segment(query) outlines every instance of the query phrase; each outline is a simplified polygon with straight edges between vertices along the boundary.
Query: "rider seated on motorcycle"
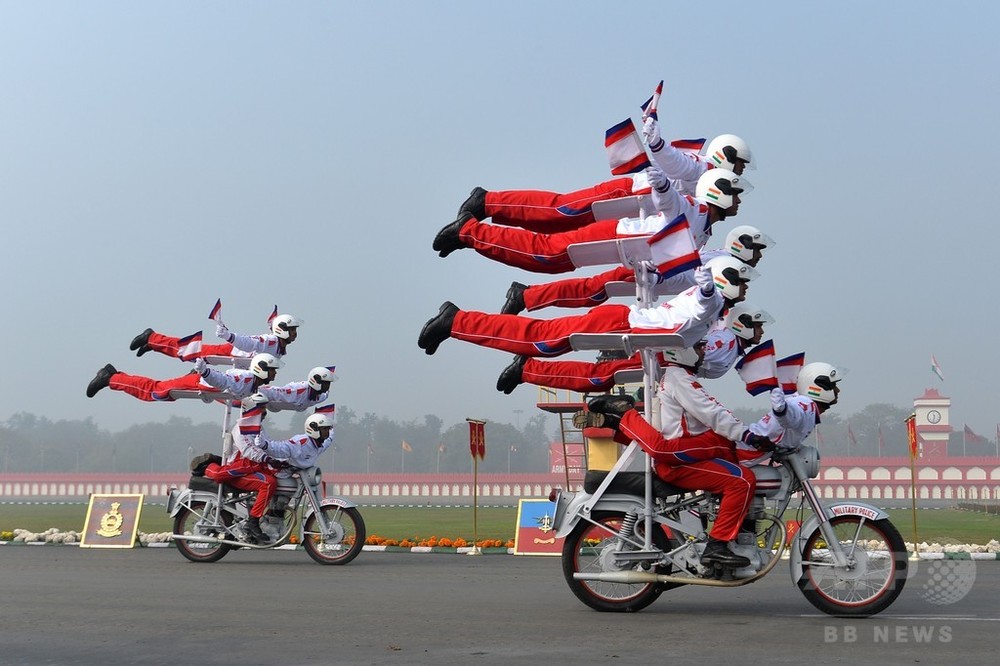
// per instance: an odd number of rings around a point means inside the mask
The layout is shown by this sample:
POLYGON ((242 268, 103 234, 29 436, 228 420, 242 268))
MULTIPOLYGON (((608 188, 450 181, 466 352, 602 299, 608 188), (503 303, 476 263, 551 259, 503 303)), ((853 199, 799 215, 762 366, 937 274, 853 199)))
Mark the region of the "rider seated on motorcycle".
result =
POLYGON ((759 450, 770 450, 774 443, 766 437, 753 432, 704 389, 698 380, 697 372, 704 356, 704 341, 674 355, 674 361, 666 365, 658 389, 662 432, 658 432, 634 408, 634 400, 629 396, 608 395, 599 397, 590 402, 587 426, 614 428, 616 440, 624 444, 635 441, 652 457, 656 474, 663 480, 683 489, 708 491, 722 496, 718 515, 709 534, 709 540, 700 562, 707 566, 718 564, 738 568, 750 565, 749 559, 731 552, 726 543, 736 539, 751 504, 755 488, 755 476, 751 470, 740 465, 735 443, 740 442, 759 450))

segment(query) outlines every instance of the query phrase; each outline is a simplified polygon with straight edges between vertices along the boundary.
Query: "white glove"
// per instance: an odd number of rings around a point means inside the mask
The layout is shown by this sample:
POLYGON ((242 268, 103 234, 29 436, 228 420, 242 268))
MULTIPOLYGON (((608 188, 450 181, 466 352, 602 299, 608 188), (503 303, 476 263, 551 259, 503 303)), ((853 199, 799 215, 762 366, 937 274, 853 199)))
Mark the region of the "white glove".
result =
POLYGON ((784 391, 780 386, 771 390, 770 395, 770 401, 772 409, 775 415, 782 415, 786 409, 786 400, 784 391))
POLYGON ((203 357, 198 357, 194 362, 194 368, 197 373, 203 377, 207 375, 207 366, 206 362, 203 357))
POLYGON ((711 269, 708 267, 703 265, 696 268, 694 274, 695 283, 700 288, 703 295, 708 296, 712 295, 715 289, 715 284, 713 275, 711 269))
POLYGON ((650 149, 655 151, 661 148, 663 142, 657 120, 651 116, 645 119, 643 123, 642 133, 650 149))
POLYGON ((669 181, 666 175, 657 167, 654 165, 646 168, 646 173, 648 181, 653 188, 660 191, 666 191, 669 187, 669 181))
POLYGON ((231 334, 227 327, 226 327, 224 323, 218 322, 216 328, 216 336, 221 339, 225 340, 227 342, 231 340, 231 334))

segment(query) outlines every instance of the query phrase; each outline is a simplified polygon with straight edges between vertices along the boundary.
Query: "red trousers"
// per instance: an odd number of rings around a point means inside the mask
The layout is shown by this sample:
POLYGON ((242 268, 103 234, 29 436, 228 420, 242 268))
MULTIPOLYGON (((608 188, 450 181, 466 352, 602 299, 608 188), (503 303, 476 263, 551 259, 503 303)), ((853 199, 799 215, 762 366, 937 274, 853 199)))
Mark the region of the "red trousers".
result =
POLYGON ((261 518, 265 513, 277 487, 277 480, 273 471, 266 464, 254 462, 238 456, 233 462, 224 466, 213 463, 209 464, 205 471, 205 476, 218 483, 229 485, 248 492, 257 492, 257 497, 249 512, 251 516, 261 518))
POLYGON ((734 443, 711 431, 695 436, 667 440, 635 410, 630 410, 622 418, 616 437, 619 441, 635 440, 655 461, 654 468, 658 477, 667 482, 688 490, 705 490, 722 496, 718 516, 710 532, 710 537, 725 541, 734 540, 749 509, 755 491, 755 477, 752 470, 738 464, 734 443))
POLYGON ((589 307, 605 302, 608 298, 604 286, 610 281, 635 281, 634 270, 620 266, 593 276, 577 278, 569 278, 538 285, 531 285, 522 293, 526 310, 532 311, 548 307, 562 307, 566 308, 589 307))
POLYGON ((626 333, 632 330, 629 323, 629 306, 617 304, 607 304, 591 308, 586 314, 569 316, 546 320, 534 319, 518 315, 493 314, 471 311, 459 311, 454 318, 451 334, 452 338, 483 346, 531 357, 557 356, 572 351, 569 342, 570 333, 626 333))
POLYGON ((119 372, 113 375, 110 380, 109 387, 113 390, 125 392, 143 401, 173 401, 168 392, 174 389, 209 391, 218 390, 205 385, 200 382, 201 377, 194 371, 180 377, 164 380, 155 380, 147 377, 131 375, 119 372))
POLYGON ((462 242, 487 258, 532 272, 554 274, 570 272, 576 269, 569 258, 567 249, 570 244, 617 238, 618 220, 605 220, 594 222, 573 230, 556 233, 539 233, 525 229, 484 223, 472 218, 462 226, 459 235, 462 242))
POLYGON ((591 206, 594 202, 624 197, 633 195, 633 178, 621 177, 580 190, 567 193, 531 190, 490 191, 485 196, 485 211, 495 224, 520 227, 536 231, 555 232, 571 230, 594 222, 591 206))
MULTIPOLYGON (((171 357, 177 358, 179 349, 178 344, 179 338, 168 336, 155 332, 151 333, 147 344, 152 350, 171 357)), ((223 343, 219 344, 214 344, 202 345, 201 350, 195 357, 217 356, 227 356, 231 355, 233 347, 228 343, 223 343)))
POLYGON ((545 387, 570 390, 584 393, 609 391, 615 386, 614 374, 620 370, 642 368, 641 354, 637 353, 630 358, 598 362, 542 360, 531 358, 525 362, 522 373, 523 382, 545 387))

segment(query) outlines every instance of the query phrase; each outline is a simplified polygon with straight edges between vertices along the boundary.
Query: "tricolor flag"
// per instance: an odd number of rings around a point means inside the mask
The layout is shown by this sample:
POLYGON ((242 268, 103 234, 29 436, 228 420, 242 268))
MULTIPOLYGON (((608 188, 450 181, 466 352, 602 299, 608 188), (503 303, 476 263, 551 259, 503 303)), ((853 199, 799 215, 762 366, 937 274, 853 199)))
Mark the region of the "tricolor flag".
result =
POLYGON ((772 340, 767 340, 752 349, 742 358, 737 363, 735 367, 739 375, 746 385, 747 392, 754 396, 777 387, 778 383, 774 347, 772 340))
POLYGON ((670 142, 671 146, 681 151, 698 153, 702 150, 706 142, 706 138, 698 138, 696 139, 678 139, 670 142))
POLYGON ((656 265, 661 280, 667 279, 673 276, 693 269, 701 265, 701 259, 696 247, 686 216, 681 214, 668 223, 658 232, 647 239, 650 249, 652 260, 656 265))
POLYGON ((220 297, 213 307, 208 317, 211 320, 222 323, 221 312, 222 306, 220 297))
POLYGON ((804 364, 804 352, 800 352, 780 359, 776 361, 777 371, 777 378, 785 394, 795 393, 797 389, 797 380, 799 372, 804 364))
POLYGON ((931 369, 933 373, 937 375, 940 380, 943 381, 943 375, 940 367, 934 355, 931 355, 931 369))
POLYGON ((658 120, 657 111, 658 103, 661 95, 664 81, 662 79, 657 86, 652 96, 641 105, 643 119, 651 116, 654 120, 658 120))
POLYGON ((278 308, 276 304, 275 304, 273 309, 270 315, 268 316, 267 321, 268 326, 270 326, 273 320, 277 317, 278 313, 278 308))
POLYGON ((240 434, 244 436, 252 436, 259 435, 261 431, 262 422, 265 412, 265 405, 261 404, 254 404, 243 409, 238 424, 240 434))
POLYGON ((404 440, 403 439, 401 443, 402 449, 403 451, 407 452, 411 452, 413 451, 412 447, 409 443, 404 440))
POLYGON ((179 339, 177 356, 183 361, 189 361, 198 357, 201 352, 203 335, 201 330, 197 332, 179 339))
POLYGON ((630 117, 606 131, 605 146, 607 150, 612 175, 623 175, 640 172, 647 168, 651 165, 640 137, 630 117))
POLYGON ((335 404, 330 404, 318 406, 314 409, 314 414, 328 414, 332 415, 335 414, 335 404))
POLYGON ((485 459, 485 421, 470 419, 467 418, 470 428, 470 452, 474 459, 477 457, 481 459, 485 459))

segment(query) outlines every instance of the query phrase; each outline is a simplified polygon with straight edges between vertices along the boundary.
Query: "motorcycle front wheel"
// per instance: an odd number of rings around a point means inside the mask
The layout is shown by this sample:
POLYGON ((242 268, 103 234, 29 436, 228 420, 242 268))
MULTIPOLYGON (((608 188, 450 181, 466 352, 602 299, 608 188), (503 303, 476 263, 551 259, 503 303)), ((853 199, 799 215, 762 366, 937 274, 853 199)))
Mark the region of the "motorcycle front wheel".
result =
POLYGON ((349 563, 362 551, 366 537, 366 528, 359 511, 355 508, 344 508, 336 506, 325 506, 321 508, 325 522, 330 529, 330 534, 323 535, 316 514, 311 514, 304 525, 303 538, 303 546, 314 561, 326 565, 341 565, 349 563))
MULTIPOLYGON (((175 517, 173 526, 174 534, 226 538, 225 529, 215 524, 215 503, 197 502, 181 508, 175 517)), ((179 552, 186 558, 194 562, 217 562, 233 548, 227 544, 213 543, 175 539, 175 544, 179 552)), ((227 526, 231 524, 231 515, 224 510, 221 515, 222 523, 227 526)))
MULTIPOLYGON (((632 612, 642 610, 655 601, 666 588, 656 583, 622 583, 574 579, 574 573, 599 573, 611 571, 646 571, 639 565, 619 565, 613 562, 614 553, 626 550, 635 550, 632 545, 618 538, 618 533, 625 515, 621 512, 594 512, 591 517, 594 523, 582 519, 565 540, 562 555, 564 577, 575 596, 588 606, 596 610, 606 612, 632 612)), ((661 550, 668 550, 667 537, 659 526, 654 523, 653 544, 661 550)), ((642 541, 642 519, 636 525, 637 534, 631 538, 636 541, 642 541)))
POLYGON ((892 604, 902 591, 907 575, 907 552, 905 544, 897 529, 886 519, 871 521, 857 515, 844 515, 832 519, 831 524, 841 548, 852 561, 849 567, 835 567, 833 556, 818 526, 807 538, 802 554, 803 573, 797 584, 807 600, 820 610, 831 615, 861 617, 877 614, 892 604))

